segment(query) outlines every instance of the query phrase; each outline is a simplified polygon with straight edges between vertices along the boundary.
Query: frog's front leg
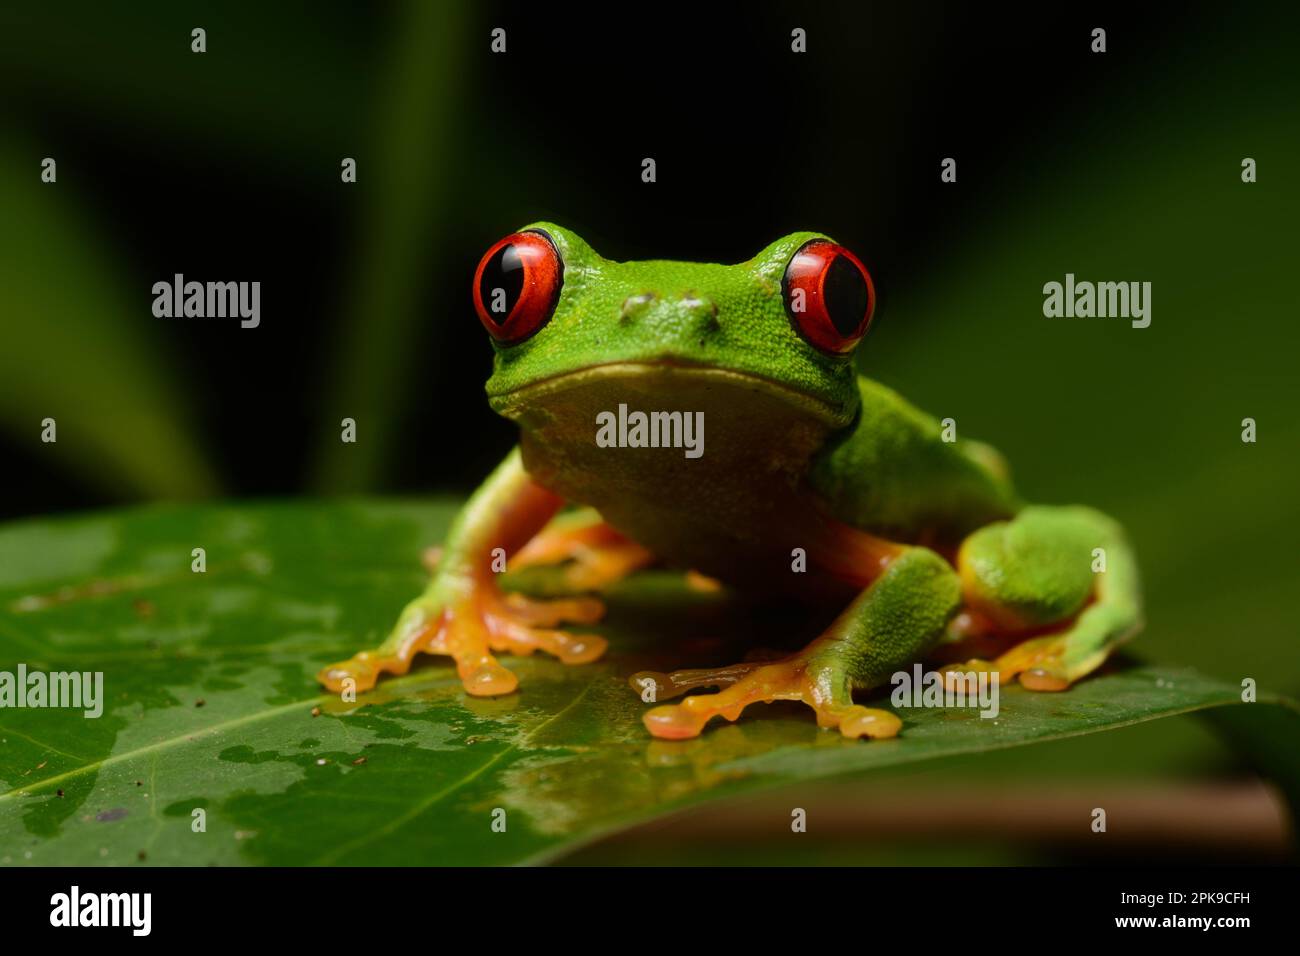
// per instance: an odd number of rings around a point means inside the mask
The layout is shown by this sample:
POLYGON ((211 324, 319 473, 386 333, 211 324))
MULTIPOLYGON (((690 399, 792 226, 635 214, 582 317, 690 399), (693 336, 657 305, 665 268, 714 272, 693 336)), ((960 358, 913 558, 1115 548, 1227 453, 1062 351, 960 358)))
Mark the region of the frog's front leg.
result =
POLYGON ((453 524, 427 590, 404 608, 393 631, 381 646, 320 670, 318 680, 332 691, 342 690, 350 677, 359 691, 372 688, 382 673, 404 674, 418 651, 452 656, 466 691, 479 697, 511 693, 517 686, 517 678, 494 658, 492 651, 528 654, 540 648, 567 663, 587 663, 602 656, 607 642, 596 635, 573 635, 553 627, 562 621, 589 624, 604 615, 602 602, 590 597, 540 601, 500 592, 492 566, 495 549, 503 549, 507 557, 518 552, 559 510, 561 499, 529 478, 516 448, 468 501, 453 524))
POLYGON ((946 626, 961 606, 961 586, 954 569, 942 558, 925 547, 901 549, 878 576, 818 638, 797 654, 775 662, 741 664, 714 670, 692 670, 663 674, 645 671, 630 678, 631 687, 647 699, 661 700, 700 686, 724 686, 718 693, 691 695, 678 704, 658 706, 644 714, 644 724, 657 737, 677 739, 697 736, 709 720, 718 715, 734 721, 750 703, 798 699, 815 710, 820 727, 838 728, 845 737, 892 737, 898 733, 902 722, 891 712, 853 704, 852 691, 885 685, 893 673, 922 658, 943 636, 946 626))

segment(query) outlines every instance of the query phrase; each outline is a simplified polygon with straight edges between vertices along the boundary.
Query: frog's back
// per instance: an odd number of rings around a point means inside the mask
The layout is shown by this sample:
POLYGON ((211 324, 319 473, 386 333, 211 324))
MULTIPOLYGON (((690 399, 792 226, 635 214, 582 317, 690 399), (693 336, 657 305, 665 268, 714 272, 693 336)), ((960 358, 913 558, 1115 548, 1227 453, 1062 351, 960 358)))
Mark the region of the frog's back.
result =
POLYGON ((990 522, 1012 516, 1019 506, 1001 455, 988 445, 968 440, 945 441, 941 422, 906 402, 897 392, 861 376, 858 380, 862 408, 855 424, 836 437, 814 458, 809 477, 813 489, 835 518, 857 528, 897 540, 956 545, 965 535, 990 522))

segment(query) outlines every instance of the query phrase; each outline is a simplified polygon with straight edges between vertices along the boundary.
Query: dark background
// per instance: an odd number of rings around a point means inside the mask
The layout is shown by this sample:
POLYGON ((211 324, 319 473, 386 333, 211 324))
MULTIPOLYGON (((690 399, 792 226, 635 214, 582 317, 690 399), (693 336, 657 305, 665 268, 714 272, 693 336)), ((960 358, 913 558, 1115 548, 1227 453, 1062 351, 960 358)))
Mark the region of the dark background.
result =
MULTIPOLYGON (((469 304, 470 276, 484 248, 519 225, 543 217, 571 226, 608 257, 740 262, 786 231, 817 228, 850 245, 868 262, 880 292, 882 328, 893 323, 893 293, 929 282, 958 243, 978 241, 979 205, 1029 173, 1026 148, 1057 137, 1086 104, 1119 98, 1144 78, 1151 53, 1194 40, 1193 19, 1152 11, 986 11, 964 6, 771 5, 720 12, 700 4, 583 13, 551 4, 475 4, 471 13, 430 17, 399 4, 166 5, 120 9, 68 6, 7 12, 12 117, 33 156, 59 159, 60 186, 111 252, 130 311, 112 321, 139 325, 170 371, 210 482, 231 495, 281 495, 313 490, 382 492, 470 488, 512 442, 511 426, 493 417, 481 396, 492 353, 469 304), (263 325, 153 319, 151 285, 177 272, 199 280, 261 280, 263 325), (386 251, 404 263, 358 279, 375 223, 389 222, 406 194, 428 214, 400 231, 386 251), (343 415, 359 418, 363 464, 328 459, 343 415), (373 297, 376 305, 404 304, 402 317, 369 314, 355 301, 367 281, 408 286, 373 297), (425 23, 454 30, 454 41, 430 32, 427 56, 443 62, 410 67, 412 32, 425 23), (407 91, 409 113, 388 118, 409 70, 451 89, 407 91), (487 35, 495 24, 508 29, 508 54, 491 55, 487 35), (1090 54, 1090 29, 1099 23, 1109 30, 1107 54, 1090 54), (191 26, 207 25, 209 53, 189 52, 191 26), (958 185, 939 183, 939 160, 958 157, 958 185), (344 154, 360 163, 356 186, 338 182, 344 154), (809 31, 809 53, 789 52, 793 25, 809 31), (147 103, 121 103, 131 88, 102 90, 103 82, 148 90, 147 103), (658 182, 641 183, 640 162, 647 155, 657 160, 658 182), (353 348, 373 355, 373 370, 352 371, 353 348), (133 73, 131 84, 100 71, 133 73)), ((0 508, 11 515, 82 509, 150 495, 97 468, 70 471, 33 440, 31 426, 4 436, 13 485, 0 508)), ((35 311, 5 319, 49 326, 65 318, 35 311)), ((37 283, 77 281, 53 263, 37 283)), ((95 401, 101 421, 113 404, 95 401)))

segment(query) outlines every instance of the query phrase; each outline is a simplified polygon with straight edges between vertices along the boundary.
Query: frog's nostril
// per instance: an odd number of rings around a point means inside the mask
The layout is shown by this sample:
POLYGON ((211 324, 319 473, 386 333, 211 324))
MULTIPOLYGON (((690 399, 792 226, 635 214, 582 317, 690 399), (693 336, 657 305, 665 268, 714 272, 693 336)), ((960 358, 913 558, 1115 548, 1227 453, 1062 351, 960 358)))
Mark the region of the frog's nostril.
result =
POLYGON ((620 309, 619 322, 624 325, 639 324, 649 333, 667 341, 678 335, 711 333, 719 329, 717 305, 710 299, 690 292, 663 297, 656 292, 648 291, 627 296, 620 309))
POLYGON ((654 293, 647 292, 629 296, 622 304, 620 319, 624 321, 633 321, 644 315, 658 298, 654 293))
POLYGON ((711 331, 719 328, 718 317, 718 307, 712 300, 689 295, 682 300, 682 306, 691 317, 697 328, 704 331, 711 331))

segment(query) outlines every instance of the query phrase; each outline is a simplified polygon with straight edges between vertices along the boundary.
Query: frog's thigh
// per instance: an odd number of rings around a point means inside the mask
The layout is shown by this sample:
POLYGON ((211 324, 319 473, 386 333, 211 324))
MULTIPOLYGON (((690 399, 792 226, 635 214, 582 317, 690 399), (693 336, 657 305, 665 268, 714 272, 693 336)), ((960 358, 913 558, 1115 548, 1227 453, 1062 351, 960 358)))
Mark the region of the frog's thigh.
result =
POLYGON ((1028 507, 1012 521, 995 523, 969 536, 957 557, 966 605, 992 622, 1001 633, 1013 634, 1068 625, 1056 633, 1028 639, 992 662, 975 661, 946 668, 959 671, 972 666, 999 671, 1004 681, 1021 674, 1021 682, 1034 690, 1062 690, 1100 665, 1114 647, 1137 631, 1141 621, 1136 562, 1119 526, 1103 514, 1084 507, 1028 507))
POLYGON ((1027 508, 1013 520, 993 523, 973 533, 963 542, 957 559, 966 605, 990 620, 1004 633, 1024 632, 1066 620, 1078 614, 1091 595, 1095 584, 1091 569, 1092 549, 1100 544, 1095 526, 1080 519, 1074 508, 1027 508))
POLYGON ((873 584, 860 594, 820 637, 798 653, 781 661, 663 674, 645 672, 632 676, 630 683, 643 697, 649 689, 654 700, 668 699, 695 687, 722 685, 720 693, 692 695, 679 704, 656 707, 643 716, 648 729, 659 737, 680 738, 696 736, 714 715, 735 721, 748 704, 778 700, 801 700, 816 711, 819 725, 839 728, 845 736, 887 737, 896 735, 902 723, 891 713, 852 704, 852 691, 886 684, 893 673, 920 659, 941 638, 948 622, 960 606, 960 582, 950 565, 929 549, 911 548, 894 560, 873 584))

